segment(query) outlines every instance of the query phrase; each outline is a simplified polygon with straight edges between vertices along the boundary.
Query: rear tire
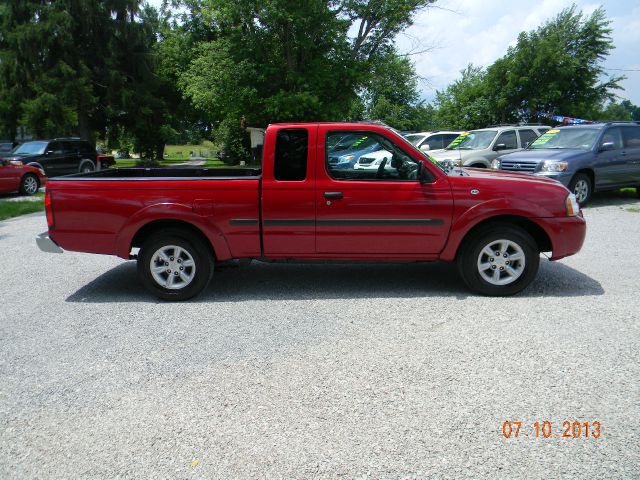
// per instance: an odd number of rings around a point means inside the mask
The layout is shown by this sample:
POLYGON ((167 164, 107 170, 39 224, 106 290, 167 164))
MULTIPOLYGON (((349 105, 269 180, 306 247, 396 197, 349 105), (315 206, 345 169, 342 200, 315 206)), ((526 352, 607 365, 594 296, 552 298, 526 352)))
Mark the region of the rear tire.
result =
POLYGON ((213 275, 213 257, 209 248, 202 239, 188 231, 177 229, 167 229, 158 232, 143 243, 138 255, 137 266, 139 277, 147 290, 163 300, 174 301, 182 301, 194 297, 207 287, 213 275))
POLYGON ((569 184, 568 188, 571 192, 575 194, 578 204, 582 207, 586 205, 590 201, 593 191, 593 185, 591 179, 587 174, 583 173, 576 173, 569 184))
POLYGON ((474 233, 464 241, 457 258, 458 268, 461 276, 469 288, 481 294, 489 296, 507 296, 516 294, 528 286, 534 279, 538 271, 540 256, 535 240, 524 229, 504 224, 488 226, 474 233))
POLYGON ((32 174, 25 174, 22 178, 20 184, 19 190, 22 195, 30 196, 34 194, 38 191, 40 187, 40 183, 36 175, 32 174))

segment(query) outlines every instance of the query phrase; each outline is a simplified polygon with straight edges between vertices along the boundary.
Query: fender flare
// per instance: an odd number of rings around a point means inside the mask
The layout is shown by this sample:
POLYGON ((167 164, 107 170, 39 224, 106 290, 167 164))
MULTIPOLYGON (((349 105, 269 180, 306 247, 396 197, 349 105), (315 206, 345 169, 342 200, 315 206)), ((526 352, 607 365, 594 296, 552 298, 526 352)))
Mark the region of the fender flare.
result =
POLYGON ((553 238, 540 222, 535 221, 537 217, 542 218, 554 217, 554 215, 546 209, 534 203, 525 200, 509 198, 496 198, 475 205, 466 211, 452 223, 447 243, 445 248, 440 255, 440 259, 446 261, 453 261, 456 257, 459 248, 468 233, 479 224, 487 220, 494 218, 498 219, 501 217, 518 217, 534 223, 544 230, 551 240, 553 238))
POLYGON ((221 230, 206 217, 196 214, 190 205, 171 203, 161 203, 147 206, 130 217, 117 234, 115 244, 116 255, 122 258, 129 259, 132 241, 140 229, 149 224, 158 221, 175 221, 189 224, 199 230, 209 241, 217 259, 226 260, 231 258, 231 253, 226 238, 221 230))

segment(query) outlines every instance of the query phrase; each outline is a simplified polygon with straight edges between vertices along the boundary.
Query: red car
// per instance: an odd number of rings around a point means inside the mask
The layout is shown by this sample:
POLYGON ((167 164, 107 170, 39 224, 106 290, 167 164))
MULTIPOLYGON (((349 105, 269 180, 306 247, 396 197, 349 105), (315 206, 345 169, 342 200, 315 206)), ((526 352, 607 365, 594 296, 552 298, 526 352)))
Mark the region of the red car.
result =
POLYGON ((0 159, 0 193, 9 193, 17 191, 24 195, 33 195, 42 187, 46 185, 47 181, 47 177, 41 169, 35 167, 23 165, 22 162, 18 161, 4 159, 0 159))
POLYGON ((456 261, 463 279, 470 288, 485 295, 511 295, 529 286, 538 271, 540 252, 550 252, 552 261, 577 253, 582 246, 587 228, 574 195, 558 182, 528 175, 476 169, 456 169, 447 173, 391 128, 376 124, 350 123, 300 123, 271 125, 266 132, 261 169, 151 168, 113 169, 52 179, 44 196, 49 230, 36 239, 41 249, 51 252, 74 251, 116 255, 125 259, 136 259, 141 282, 158 297, 169 300, 182 300, 195 296, 207 286, 214 272, 213 263, 234 259, 255 259, 273 261, 337 260, 342 261, 456 261), (372 139, 389 153, 377 169, 337 169, 329 160, 337 138, 350 134, 372 139))

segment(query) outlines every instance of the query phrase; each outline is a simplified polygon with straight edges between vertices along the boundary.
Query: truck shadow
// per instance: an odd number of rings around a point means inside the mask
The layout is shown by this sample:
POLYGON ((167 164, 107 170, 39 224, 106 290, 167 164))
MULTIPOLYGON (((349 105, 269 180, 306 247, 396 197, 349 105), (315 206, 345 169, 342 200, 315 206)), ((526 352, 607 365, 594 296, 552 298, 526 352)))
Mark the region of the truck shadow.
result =
MULTIPOLYGON (((335 299, 390 298, 453 297, 461 300, 476 296, 465 287, 453 264, 438 263, 388 264, 271 264, 255 262, 248 266, 217 270, 209 287, 191 302, 236 302, 250 300, 312 300, 335 299)), ((135 262, 127 262, 103 274, 68 297, 65 301, 72 302, 104 303, 115 302, 160 302, 146 291, 137 278, 135 262)), ((534 283, 517 297, 569 297, 603 295, 604 290, 598 281, 562 263, 550 262, 542 259, 538 276, 534 283)))

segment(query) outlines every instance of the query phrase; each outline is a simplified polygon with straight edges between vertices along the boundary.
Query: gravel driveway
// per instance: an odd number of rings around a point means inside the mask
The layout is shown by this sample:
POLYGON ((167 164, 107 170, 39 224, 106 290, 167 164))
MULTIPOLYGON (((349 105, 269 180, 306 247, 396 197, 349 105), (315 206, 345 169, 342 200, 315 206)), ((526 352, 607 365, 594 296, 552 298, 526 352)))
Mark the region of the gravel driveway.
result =
POLYGON ((518 297, 494 299, 470 295, 451 265, 261 265, 217 271, 210 288, 195 301, 179 304, 160 303, 143 291, 137 280, 134 263, 108 257, 69 253, 54 255, 39 252, 32 237, 47 227, 42 213, 0 222, 3 279, 0 309, 0 478, 315 478, 548 478, 567 477, 638 478, 640 465, 640 217, 638 200, 601 197, 586 211, 589 233, 582 253, 559 262, 543 261, 535 284, 518 297), (561 438, 563 421, 601 422, 601 438, 561 438), (519 437, 503 438, 503 421, 523 421, 519 437), (552 421, 553 436, 536 439, 533 422, 552 421))

